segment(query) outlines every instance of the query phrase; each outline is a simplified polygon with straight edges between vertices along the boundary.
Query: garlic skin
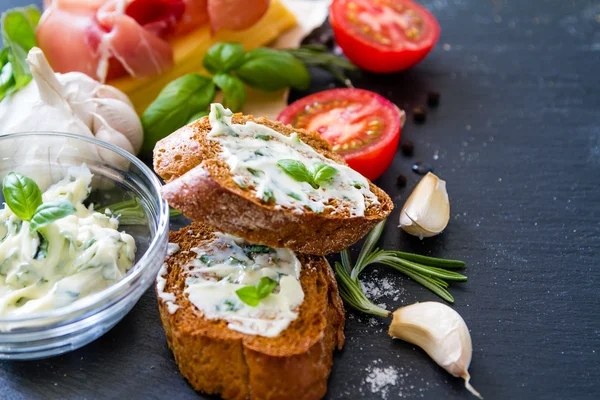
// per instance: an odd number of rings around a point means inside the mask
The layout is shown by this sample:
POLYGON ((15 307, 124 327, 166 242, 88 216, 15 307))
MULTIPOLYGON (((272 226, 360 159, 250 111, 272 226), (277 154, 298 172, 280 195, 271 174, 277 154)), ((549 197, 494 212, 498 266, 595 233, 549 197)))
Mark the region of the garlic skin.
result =
POLYGON ((440 179, 430 172, 424 176, 415 188, 405 203, 400 213, 399 226, 406 232, 421 239, 439 234, 446 228, 450 218, 450 206, 448 196, 446 189, 446 182, 440 179))
POLYGON ((462 317, 454 310, 445 304, 437 302, 423 302, 400 308, 393 313, 393 319, 389 329, 389 335, 395 338, 401 339, 416 345, 423 349, 435 362, 454 376, 463 378, 465 382, 465 387, 474 395, 482 399, 480 394, 469 384, 470 377, 468 370, 472 356, 472 341, 467 327, 462 317))

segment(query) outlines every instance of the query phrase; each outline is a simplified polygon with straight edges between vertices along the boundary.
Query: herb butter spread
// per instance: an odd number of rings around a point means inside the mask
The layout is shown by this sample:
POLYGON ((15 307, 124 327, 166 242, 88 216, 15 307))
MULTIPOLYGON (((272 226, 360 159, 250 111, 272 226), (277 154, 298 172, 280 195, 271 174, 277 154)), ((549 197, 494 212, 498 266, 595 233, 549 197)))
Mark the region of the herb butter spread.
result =
POLYGON ((217 233, 215 239, 191 250, 198 255, 185 268, 186 279, 184 292, 194 306, 200 310, 206 319, 222 319, 227 321, 230 329, 244 333, 271 337, 275 337, 288 327, 290 323, 298 317, 298 310, 304 299, 304 294, 300 281, 301 263, 292 251, 285 249, 274 249, 266 246, 250 244, 242 239, 230 235, 217 233), (271 293, 253 306, 246 304, 236 292, 245 287, 256 285, 264 278, 277 282, 271 293))
POLYGON ((220 157, 230 166, 234 182, 243 189, 253 190, 257 198, 265 202, 273 200, 278 207, 286 207, 296 213, 303 213, 306 208, 316 213, 330 212, 334 213, 349 209, 350 216, 363 216, 369 205, 379 203, 376 195, 371 192, 368 180, 352 169, 328 159, 300 140, 296 133, 286 136, 266 126, 249 121, 245 124, 232 124, 232 112, 218 104, 212 104, 209 117, 212 130, 207 137, 218 142, 221 148, 220 157))
POLYGON ((67 200, 76 208, 75 213, 55 221, 37 231, 30 230, 29 222, 20 220, 6 204, 0 211, 0 316, 14 316, 55 309, 68 305, 88 295, 99 291, 123 278, 134 262, 136 247, 133 237, 118 230, 118 218, 94 211, 82 204, 90 193, 92 174, 86 166, 70 167, 65 178, 47 189, 42 197, 44 202, 67 200))

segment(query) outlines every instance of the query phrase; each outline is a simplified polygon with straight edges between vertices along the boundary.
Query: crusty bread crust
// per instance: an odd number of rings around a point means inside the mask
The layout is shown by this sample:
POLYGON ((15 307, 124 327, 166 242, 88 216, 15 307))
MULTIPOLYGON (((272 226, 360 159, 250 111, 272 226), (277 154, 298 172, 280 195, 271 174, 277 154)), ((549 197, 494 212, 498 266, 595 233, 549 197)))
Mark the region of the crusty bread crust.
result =
MULTIPOLYGON (((206 138, 211 127, 207 116, 184 127, 157 143, 154 152, 154 169, 167 182, 162 191, 163 197, 175 208, 191 219, 203 222, 212 226, 217 230, 241 237, 249 241, 275 247, 283 247, 306 254, 323 255, 343 250, 363 237, 374 226, 389 215, 393 207, 392 201, 384 191, 370 183, 370 189, 379 199, 380 205, 368 205, 363 217, 352 217, 341 212, 317 214, 307 210, 301 215, 295 214, 290 210, 278 209, 272 204, 265 204, 250 192, 241 188, 233 182, 229 168, 225 162, 217 157, 220 152, 220 144, 206 138)), ((300 130, 261 118, 234 114, 232 123, 243 124, 249 121, 264 125, 288 136, 296 132, 300 139, 325 156, 344 165, 344 160, 331 150, 331 146, 316 133, 300 130)))
POLYGON ((175 294, 179 307, 175 313, 169 313, 167 305, 159 296, 159 310, 169 345, 182 374, 196 390, 211 394, 219 394, 225 399, 260 399, 285 400, 289 399, 310 400, 323 398, 327 389, 327 381, 333 362, 333 350, 342 348, 344 340, 344 311, 333 273, 326 260, 322 257, 297 254, 303 266, 300 279, 306 297, 299 310, 299 317, 277 337, 271 338, 245 334, 228 329, 226 321, 204 319, 201 312, 195 308, 184 294, 185 280, 182 268, 195 254, 190 249, 213 237, 212 229, 197 222, 177 232, 170 232, 170 241, 179 243, 180 251, 167 259, 167 271, 165 291, 175 294))

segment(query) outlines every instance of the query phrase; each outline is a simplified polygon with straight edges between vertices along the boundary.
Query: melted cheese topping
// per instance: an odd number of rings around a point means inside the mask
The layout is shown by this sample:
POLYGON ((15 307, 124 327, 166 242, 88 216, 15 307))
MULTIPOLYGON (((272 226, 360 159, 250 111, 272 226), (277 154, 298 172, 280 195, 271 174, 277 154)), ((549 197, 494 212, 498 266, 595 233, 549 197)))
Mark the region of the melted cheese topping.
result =
POLYGON ((7 206, 0 210, 0 316, 24 315, 35 312, 56 309, 72 303, 88 295, 99 291, 123 278, 134 262, 136 247, 133 237, 118 230, 118 219, 112 216, 98 213, 82 204, 89 194, 92 174, 85 166, 69 168, 66 178, 51 186, 43 195, 43 201, 68 200, 75 206, 77 213, 56 221, 36 232, 30 232, 29 222, 20 220, 7 206))
POLYGON ((221 148, 220 157, 230 166, 234 182, 243 189, 253 190, 257 198, 267 202, 273 199, 277 206, 290 209, 295 213, 302 214, 307 209, 317 213, 329 212, 334 213, 349 210, 351 216, 363 216, 367 207, 372 204, 379 204, 377 197, 370 190, 368 180, 352 169, 328 159, 300 140, 296 133, 286 136, 264 125, 248 122, 244 125, 232 123, 232 112, 218 104, 212 104, 209 117, 212 129, 208 136, 212 140, 218 142, 221 148), (337 174, 322 184, 314 186, 307 182, 300 182, 288 174, 278 164, 278 160, 297 160, 309 171, 321 163, 337 169, 337 174))
MULTIPOLYGON (((225 234, 217 233, 217 238, 192 250, 197 256, 184 269, 186 277, 184 292, 195 307, 200 310, 206 319, 222 319, 228 322, 229 329, 248 334, 275 337, 288 327, 290 323, 298 317, 298 310, 304 299, 304 294, 300 282, 301 263, 292 251, 285 249, 275 249, 265 246, 251 244, 239 238, 225 234), (255 286, 262 277, 268 277, 278 282, 272 293, 253 307, 241 301, 236 291, 246 286, 255 286)), ((166 263, 157 280, 157 289, 159 297, 166 303, 170 313, 176 312, 179 307, 175 302, 175 296, 165 291, 166 281, 164 277, 166 270, 166 263)))

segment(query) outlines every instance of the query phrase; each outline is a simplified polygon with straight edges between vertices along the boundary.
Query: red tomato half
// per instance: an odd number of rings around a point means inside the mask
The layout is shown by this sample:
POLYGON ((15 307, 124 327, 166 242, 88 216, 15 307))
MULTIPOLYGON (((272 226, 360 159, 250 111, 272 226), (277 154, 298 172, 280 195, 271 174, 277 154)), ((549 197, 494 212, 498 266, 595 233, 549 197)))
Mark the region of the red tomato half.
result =
POLYGON ((440 32, 439 24, 433 15, 423 7, 410 0, 334 0, 330 9, 330 21, 338 44, 349 59, 358 66, 366 70, 379 73, 400 71, 408 68, 420 62, 430 51, 438 40, 440 32))
POLYGON ((399 111, 395 105, 383 97, 375 93, 360 89, 334 89, 317 93, 301 99, 289 105, 277 118, 281 122, 299 128, 317 132, 333 146, 333 150, 343 156, 349 166, 371 180, 375 180, 389 167, 395 155, 400 135, 401 124, 399 111))

